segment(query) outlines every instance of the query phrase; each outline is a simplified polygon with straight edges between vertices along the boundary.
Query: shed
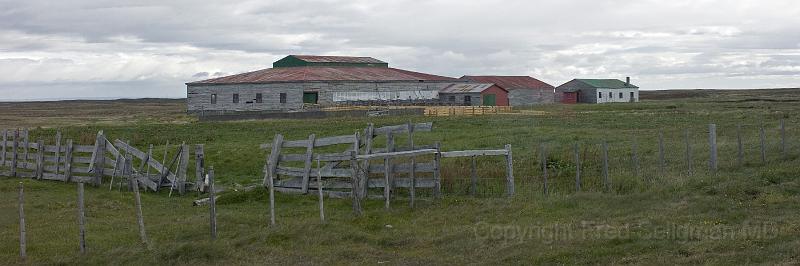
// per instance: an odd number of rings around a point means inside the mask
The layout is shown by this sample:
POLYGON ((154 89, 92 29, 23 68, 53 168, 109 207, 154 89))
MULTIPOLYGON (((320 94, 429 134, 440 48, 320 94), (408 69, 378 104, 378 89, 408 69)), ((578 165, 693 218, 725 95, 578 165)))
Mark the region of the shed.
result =
POLYGON ((542 104, 549 104, 554 102, 555 96, 553 86, 535 78, 528 76, 463 76, 459 79, 479 83, 492 83, 508 92, 509 105, 514 106, 528 106, 542 104))
POLYGON ((614 79, 575 79, 557 87, 556 92, 560 97, 562 103, 611 103, 634 102, 638 102, 639 98, 639 87, 631 84, 629 77, 625 81, 614 79))
POLYGON ((508 91, 492 83, 455 83, 445 87, 439 91, 439 97, 443 104, 451 105, 470 106, 509 106, 508 95, 508 91))

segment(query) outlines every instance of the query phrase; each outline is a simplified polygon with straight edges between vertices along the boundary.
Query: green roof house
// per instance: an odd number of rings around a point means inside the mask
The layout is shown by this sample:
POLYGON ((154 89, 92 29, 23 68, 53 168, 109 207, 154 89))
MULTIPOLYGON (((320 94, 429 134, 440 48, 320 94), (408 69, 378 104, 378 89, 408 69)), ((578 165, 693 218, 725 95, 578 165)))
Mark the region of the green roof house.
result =
POLYGON ((639 87, 630 83, 630 76, 625 81, 614 79, 575 79, 555 88, 557 96, 562 103, 611 103, 634 102, 638 102, 639 98, 639 87))

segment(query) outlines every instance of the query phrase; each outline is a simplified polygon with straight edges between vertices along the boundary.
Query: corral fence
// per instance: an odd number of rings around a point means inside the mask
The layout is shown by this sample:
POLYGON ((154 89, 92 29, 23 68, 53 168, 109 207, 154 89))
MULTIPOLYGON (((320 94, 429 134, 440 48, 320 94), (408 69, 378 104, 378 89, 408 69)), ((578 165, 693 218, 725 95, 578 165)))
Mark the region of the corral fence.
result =
POLYGON ((513 113, 514 111, 513 106, 432 106, 430 107, 425 107, 424 112, 424 116, 473 116, 477 115, 498 114, 502 114, 513 113))
POLYGON ((88 183, 98 187, 107 181, 110 189, 116 184, 118 188, 125 186, 128 190, 132 189, 133 179, 143 188, 155 191, 165 188, 176 191, 180 194, 185 194, 188 189, 202 191, 205 185, 203 151, 203 145, 195 145, 196 169, 194 182, 187 182, 189 158, 191 154, 189 145, 184 144, 178 145, 173 157, 167 158, 168 147, 164 147, 164 156, 161 162, 153 155, 153 144, 149 145, 147 152, 137 149, 127 142, 117 139, 111 142, 102 131, 98 131, 93 144, 80 144, 72 139, 64 139, 59 130, 49 142, 43 139, 31 140, 28 129, 2 130, 2 141, 0 145, 0 176, 82 183, 88 183))

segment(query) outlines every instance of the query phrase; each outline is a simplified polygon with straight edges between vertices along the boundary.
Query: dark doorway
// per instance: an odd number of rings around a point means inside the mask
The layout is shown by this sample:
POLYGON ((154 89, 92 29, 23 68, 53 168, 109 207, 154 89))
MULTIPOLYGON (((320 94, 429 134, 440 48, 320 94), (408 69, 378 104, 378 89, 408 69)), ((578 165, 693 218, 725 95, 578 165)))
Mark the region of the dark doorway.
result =
POLYGON ((303 103, 310 104, 317 104, 318 102, 318 92, 304 92, 303 95, 303 103))

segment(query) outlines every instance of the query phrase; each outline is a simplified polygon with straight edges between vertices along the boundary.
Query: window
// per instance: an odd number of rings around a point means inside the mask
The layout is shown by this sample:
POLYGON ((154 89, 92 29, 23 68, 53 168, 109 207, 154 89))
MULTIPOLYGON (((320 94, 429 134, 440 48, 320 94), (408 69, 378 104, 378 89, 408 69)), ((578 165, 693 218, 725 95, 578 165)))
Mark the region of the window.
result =
POLYGON ((233 94, 233 103, 239 103, 239 94, 233 94))
POLYGON ((621 91, 619 94, 619 98, 621 99, 624 98, 623 94, 621 91))
POLYGON ((464 105, 471 105, 471 96, 464 96, 464 105))
POLYGON ((318 92, 304 92, 303 95, 303 103, 310 104, 317 104, 318 102, 318 92))
POLYGON ((256 96, 255 102, 258 103, 263 103, 263 97, 262 93, 257 93, 256 96))
POLYGON ((603 92, 599 92, 598 94, 598 98, 602 99, 603 94, 601 93, 603 92))
POLYGON ((217 95, 215 94, 211 94, 211 104, 216 104, 217 102, 217 95))
POLYGON ((634 92, 630 92, 630 99, 634 99, 634 92))
POLYGON ((613 99, 613 93, 611 92, 609 92, 608 95, 610 99, 613 99))
POLYGON ((449 96, 448 98, 449 102, 454 102, 456 101, 456 97, 454 96, 449 96))
POLYGON ((287 101, 287 97, 286 93, 280 93, 279 95, 280 99, 280 103, 286 103, 287 101))

